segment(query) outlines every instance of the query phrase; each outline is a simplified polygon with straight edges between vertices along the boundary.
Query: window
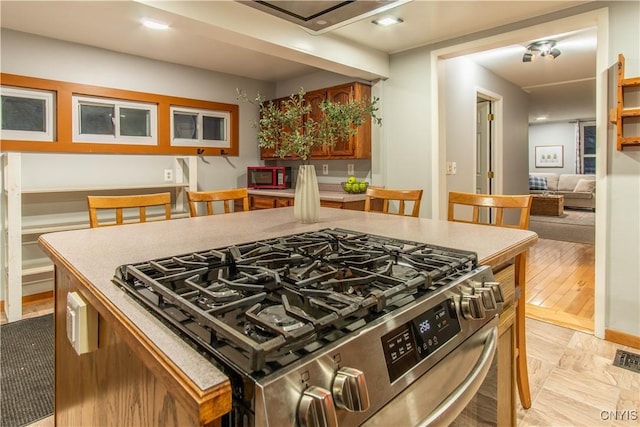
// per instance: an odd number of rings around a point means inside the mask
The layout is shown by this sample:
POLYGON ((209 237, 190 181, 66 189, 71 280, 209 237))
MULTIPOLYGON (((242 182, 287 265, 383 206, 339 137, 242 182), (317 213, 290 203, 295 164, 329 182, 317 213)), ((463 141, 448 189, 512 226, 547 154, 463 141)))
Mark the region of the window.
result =
POLYGON ((595 122, 580 122, 580 142, 581 150, 582 172, 585 174, 595 174, 596 156, 596 129, 595 122))
POLYGON ((2 86, 1 91, 1 109, 2 135, 0 139, 38 141, 54 141, 54 92, 7 87, 2 86))
POLYGON ((4 151, 34 152, 99 153, 192 155, 195 151, 206 156, 223 155, 237 156, 239 152, 239 106, 234 104, 86 85, 10 74, 0 73, 1 90, 0 133, 0 143, 4 151), (174 129, 174 118, 178 126, 174 129))
POLYGON ((73 142, 91 142, 115 144, 157 145, 157 106, 153 104, 130 102, 118 100, 89 97, 73 96, 73 142))
POLYGON ((230 113, 226 111, 203 110, 178 107, 171 107, 171 145, 176 146, 211 147, 226 148, 230 147, 229 129, 230 113))

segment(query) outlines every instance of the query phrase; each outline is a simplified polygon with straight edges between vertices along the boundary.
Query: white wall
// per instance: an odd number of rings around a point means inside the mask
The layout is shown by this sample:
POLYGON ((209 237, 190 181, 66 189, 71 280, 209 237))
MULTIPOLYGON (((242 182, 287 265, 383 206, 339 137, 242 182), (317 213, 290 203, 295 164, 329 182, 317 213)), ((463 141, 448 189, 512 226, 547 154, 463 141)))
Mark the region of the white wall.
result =
MULTIPOLYGON (((640 337, 640 261, 640 194, 640 150, 634 148, 616 151, 615 134, 615 126, 608 125, 609 140, 606 146, 608 161, 606 173, 608 222, 606 226, 607 254, 605 275, 606 279, 606 328, 640 337)), ((612 2, 609 12, 609 53, 608 64, 615 65, 619 52, 625 56, 625 77, 640 77, 640 2, 612 2)))
POLYGON ((431 201, 433 193, 438 191, 431 179, 431 146, 433 142, 430 137, 429 118, 431 114, 430 62, 429 51, 425 49, 418 49, 393 55, 390 59, 391 78, 380 83, 383 96, 383 121, 381 142, 374 156, 380 158, 379 170, 384 185, 393 188, 420 188, 424 190, 421 205, 420 216, 429 218, 433 216, 431 201))
MULTIPOLYGON (((249 121, 257 118, 257 109, 252 105, 240 102, 236 98, 235 88, 245 89, 248 94, 260 92, 270 97, 274 96, 275 85, 269 83, 167 63, 13 31, 2 28, 1 39, 1 71, 7 73, 106 87, 227 103, 239 104, 240 117, 239 142, 239 157, 208 156, 198 163, 198 185, 200 189, 217 189, 237 187, 246 185, 246 165, 261 164, 255 133, 249 121)), ((96 165, 88 170, 89 178, 78 172, 85 167, 86 155, 61 154, 54 156, 40 156, 32 157, 25 170, 29 182, 29 174, 49 177, 47 181, 49 186, 68 185, 73 181, 90 180, 99 181, 106 185, 111 185, 122 179, 130 179, 129 184, 146 183, 161 179, 165 161, 152 156, 121 156, 92 154, 90 158, 96 165), (114 173, 114 164, 123 166, 118 171, 125 173, 114 173), (130 162, 135 162, 135 168, 125 169, 130 162), (137 178, 146 182, 134 182, 137 178)))
POLYGON ((502 107, 501 120, 496 122, 495 133, 502 133, 501 141, 496 141, 496 149, 499 150, 498 142, 502 147, 502 162, 495 162, 496 179, 502 179, 502 194, 528 194, 528 173, 526 169, 528 148, 528 99, 526 93, 516 86, 464 57, 460 57, 444 61, 444 72, 440 74, 445 81, 444 101, 446 106, 444 111, 446 123, 446 160, 457 162, 457 174, 446 176, 447 191, 475 192, 476 186, 476 91, 488 92, 497 98, 501 98, 502 107))
POLYGON ((575 151, 576 141, 576 123, 562 122, 552 122, 554 123, 535 124, 529 125, 529 166, 528 170, 532 172, 559 173, 576 173, 576 155, 575 151), (535 168, 535 146, 549 146, 551 145, 555 146, 559 145, 563 147, 564 159, 563 168, 535 168))

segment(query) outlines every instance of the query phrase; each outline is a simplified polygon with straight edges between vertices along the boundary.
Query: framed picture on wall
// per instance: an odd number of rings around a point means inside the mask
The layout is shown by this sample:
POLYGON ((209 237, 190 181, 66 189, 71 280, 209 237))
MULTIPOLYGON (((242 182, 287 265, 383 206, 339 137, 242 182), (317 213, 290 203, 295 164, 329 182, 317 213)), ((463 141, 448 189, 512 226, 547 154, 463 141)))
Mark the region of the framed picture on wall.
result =
POLYGON ((535 146, 535 167, 540 168, 563 168, 563 145, 556 145, 554 146, 535 146))

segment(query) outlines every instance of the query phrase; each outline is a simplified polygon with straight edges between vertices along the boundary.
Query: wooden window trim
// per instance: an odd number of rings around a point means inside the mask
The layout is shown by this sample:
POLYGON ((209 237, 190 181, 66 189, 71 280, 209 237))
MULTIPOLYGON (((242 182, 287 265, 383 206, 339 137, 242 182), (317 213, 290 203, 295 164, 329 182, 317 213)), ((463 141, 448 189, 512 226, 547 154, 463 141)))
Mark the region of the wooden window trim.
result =
POLYGON ((239 109, 238 105, 125 90, 80 84, 1 73, 0 80, 4 86, 12 86, 21 88, 46 90, 55 92, 55 127, 56 133, 53 142, 10 140, 1 140, 1 151, 36 152, 96 153, 115 154, 152 154, 175 155, 222 155, 239 156, 239 109), (72 95, 94 96, 129 101, 137 101, 157 104, 158 145, 111 144, 99 143, 74 143, 72 136, 72 95), (226 111, 230 113, 230 148, 171 146, 170 113, 170 106, 178 106, 208 110, 226 111))

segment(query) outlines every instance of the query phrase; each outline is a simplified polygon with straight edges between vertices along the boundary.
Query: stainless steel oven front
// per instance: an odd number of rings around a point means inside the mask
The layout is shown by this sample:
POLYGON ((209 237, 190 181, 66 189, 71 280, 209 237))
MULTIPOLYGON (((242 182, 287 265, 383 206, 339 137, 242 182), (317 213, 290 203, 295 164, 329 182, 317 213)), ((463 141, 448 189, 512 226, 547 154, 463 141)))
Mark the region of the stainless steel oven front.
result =
POLYGON ((486 325, 441 361, 415 381, 362 425, 367 427, 380 426, 462 426, 466 427, 479 426, 498 426, 497 403, 497 369, 496 365, 497 329, 497 320, 493 320, 486 325))
POLYGON ((497 392, 495 358, 498 335, 497 329, 498 315, 502 308, 501 293, 489 267, 480 267, 424 301, 409 305, 350 334, 334 345, 321 349, 315 358, 292 364, 287 372, 265 377, 257 381, 254 388, 250 425, 261 426, 295 426, 304 427, 327 426, 440 426, 455 423, 466 426, 497 425, 497 392))

